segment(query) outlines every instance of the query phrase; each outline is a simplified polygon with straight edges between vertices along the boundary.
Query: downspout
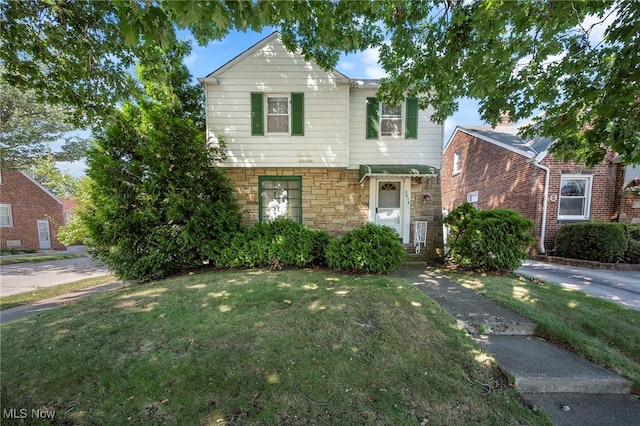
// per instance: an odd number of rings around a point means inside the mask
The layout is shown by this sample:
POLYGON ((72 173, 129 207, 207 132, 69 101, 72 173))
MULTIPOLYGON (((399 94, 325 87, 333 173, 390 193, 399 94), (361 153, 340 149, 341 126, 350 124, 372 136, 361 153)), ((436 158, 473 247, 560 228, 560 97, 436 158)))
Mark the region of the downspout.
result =
POLYGON ((539 162, 538 156, 533 158, 533 165, 541 169, 545 172, 544 195, 543 202, 542 221, 541 225, 540 246, 541 254, 546 254, 545 243, 547 213, 548 195, 550 175, 550 169, 544 165, 539 162))

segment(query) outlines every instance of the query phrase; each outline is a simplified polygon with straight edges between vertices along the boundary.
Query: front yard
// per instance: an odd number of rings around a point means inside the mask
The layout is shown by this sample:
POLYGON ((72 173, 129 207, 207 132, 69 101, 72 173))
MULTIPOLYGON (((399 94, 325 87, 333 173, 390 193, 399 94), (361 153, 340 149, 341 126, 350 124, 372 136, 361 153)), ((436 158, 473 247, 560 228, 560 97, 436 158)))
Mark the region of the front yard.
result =
POLYGON ((551 424, 546 415, 524 407, 490 360, 475 348, 471 340, 457 328, 453 318, 429 298, 399 277, 342 275, 308 270, 272 272, 255 270, 194 274, 130 287, 97 296, 37 316, 2 326, 2 407, 9 413, 55 412, 55 420, 61 424, 311 424, 551 424))

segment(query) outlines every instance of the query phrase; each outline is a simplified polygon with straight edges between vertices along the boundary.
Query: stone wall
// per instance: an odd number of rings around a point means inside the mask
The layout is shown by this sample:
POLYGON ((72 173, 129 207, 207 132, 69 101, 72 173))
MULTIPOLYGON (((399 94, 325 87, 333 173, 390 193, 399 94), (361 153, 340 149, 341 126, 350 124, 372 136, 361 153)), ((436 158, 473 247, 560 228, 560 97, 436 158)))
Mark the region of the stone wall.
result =
MULTIPOLYGON (((224 168, 235 187, 242 214, 244 226, 249 226, 259 221, 258 176, 300 176, 302 180, 302 221, 307 226, 328 231, 333 236, 338 236, 369 221, 369 179, 365 179, 362 186, 359 182, 359 171, 340 168, 224 168)), ((411 178, 411 241, 413 241, 414 221, 428 221, 427 248, 422 250, 425 259, 434 260, 442 247, 442 211, 440 181, 439 177, 411 178), (429 197, 424 198, 427 192, 429 197)))

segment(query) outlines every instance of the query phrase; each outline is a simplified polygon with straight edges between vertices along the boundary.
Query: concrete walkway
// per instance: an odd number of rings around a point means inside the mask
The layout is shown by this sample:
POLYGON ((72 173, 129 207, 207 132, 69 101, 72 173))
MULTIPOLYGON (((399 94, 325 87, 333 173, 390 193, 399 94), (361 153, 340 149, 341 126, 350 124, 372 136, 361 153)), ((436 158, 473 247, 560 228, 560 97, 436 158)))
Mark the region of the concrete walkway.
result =
POLYGON ((493 356, 499 366, 511 379, 527 403, 545 410, 558 425, 600 426, 605 425, 637 425, 640 418, 640 401, 630 394, 631 382, 572 353, 545 342, 533 336, 535 324, 439 274, 431 271, 403 270, 396 274, 406 279, 449 311, 460 327, 468 331, 478 346, 493 356))

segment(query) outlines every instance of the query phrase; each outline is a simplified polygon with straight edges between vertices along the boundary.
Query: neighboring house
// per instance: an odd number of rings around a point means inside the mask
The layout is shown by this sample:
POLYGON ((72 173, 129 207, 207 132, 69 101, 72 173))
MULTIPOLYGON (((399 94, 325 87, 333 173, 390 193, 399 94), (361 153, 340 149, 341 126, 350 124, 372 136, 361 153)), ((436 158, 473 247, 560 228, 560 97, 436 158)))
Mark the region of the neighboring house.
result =
POLYGON ((63 203, 63 216, 64 220, 63 222, 65 225, 69 223, 73 219, 75 215, 75 211, 77 204, 75 200, 70 198, 68 199, 60 199, 63 203))
POLYGON ((48 249, 65 250, 64 246, 57 241, 57 226, 63 224, 63 202, 24 172, 8 170, 0 170, 0 249, 48 249))
POLYGON ((351 79, 335 70, 324 70, 313 62, 305 60, 299 52, 288 52, 279 35, 276 31, 200 81, 204 86, 206 102, 207 137, 211 144, 224 142, 228 158, 218 164, 226 170, 235 185, 245 225, 280 217, 286 217, 337 236, 370 221, 394 227, 405 245, 412 242, 415 220, 429 222, 427 250, 433 253, 442 243, 439 169, 441 160, 443 127, 430 121, 431 111, 418 110, 416 99, 407 98, 398 106, 385 105, 374 98, 380 81, 351 79))
POLYGON ((640 220, 640 205, 622 212, 622 206, 631 194, 623 192, 624 166, 616 162, 614 157, 610 156, 597 167, 589 168, 582 164, 556 160, 548 152, 551 142, 549 138, 537 138, 531 141, 525 141, 518 137, 518 127, 511 125, 501 125, 494 128, 483 126, 457 126, 443 151, 442 179, 443 207, 446 213, 466 201, 481 209, 505 208, 514 210, 535 222, 534 236, 538 243, 533 252, 544 253, 553 247, 556 233, 563 224, 587 221, 614 221, 623 220, 629 222, 640 220))

